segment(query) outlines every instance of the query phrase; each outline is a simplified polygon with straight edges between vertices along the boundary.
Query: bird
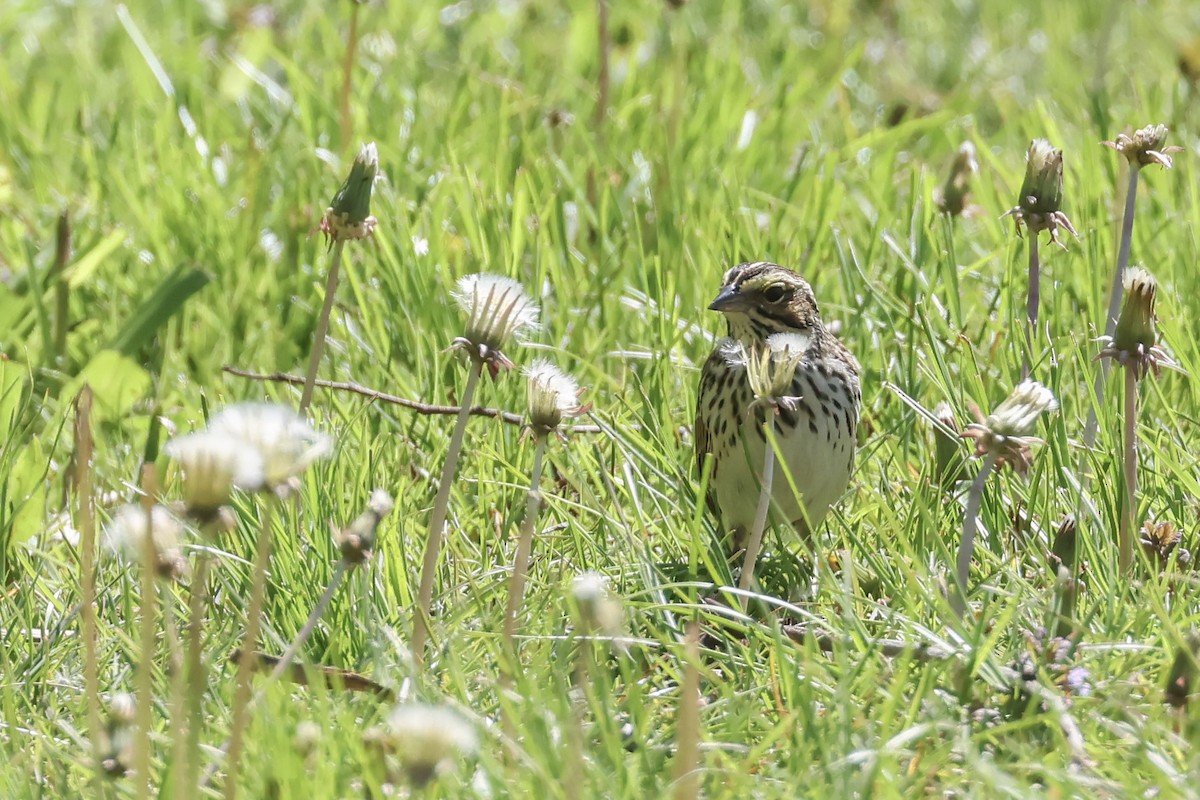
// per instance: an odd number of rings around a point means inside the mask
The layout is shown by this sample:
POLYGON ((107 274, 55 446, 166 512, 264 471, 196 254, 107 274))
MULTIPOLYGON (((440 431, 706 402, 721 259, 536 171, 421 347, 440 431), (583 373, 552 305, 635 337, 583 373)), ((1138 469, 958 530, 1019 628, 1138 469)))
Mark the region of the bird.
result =
POLYGON ((776 469, 772 486, 773 520, 791 525, 801 540, 807 540, 848 486, 854 463, 861 406, 860 366, 854 356, 823 322, 810 284, 796 272, 774 263, 759 261, 736 265, 725 273, 719 293, 707 308, 724 314, 728 336, 718 341, 702 368, 698 392, 694 433, 697 466, 702 474, 706 459, 712 458, 706 501, 726 532, 734 555, 744 550, 759 499, 765 442, 761 414, 752 412, 754 399, 745 365, 727 356, 736 341, 749 352, 762 351, 768 337, 778 333, 801 334, 809 343, 794 373, 791 393, 797 400, 777 406, 776 433, 782 464, 776 469))

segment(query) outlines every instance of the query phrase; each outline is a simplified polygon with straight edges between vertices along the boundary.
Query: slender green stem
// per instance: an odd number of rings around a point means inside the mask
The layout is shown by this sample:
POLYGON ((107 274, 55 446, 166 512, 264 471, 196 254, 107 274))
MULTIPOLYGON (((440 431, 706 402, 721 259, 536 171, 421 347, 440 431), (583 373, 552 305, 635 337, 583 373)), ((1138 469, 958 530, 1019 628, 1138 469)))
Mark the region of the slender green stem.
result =
POLYGON ((311 403, 316 378, 325 345, 329 322, 339 280, 340 267, 345 241, 340 239, 334 243, 330 265, 326 283, 324 300, 314 336, 314 340, 309 363, 305 378, 299 410, 302 415, 311 403))
MULTIPOLYGON (((774 441, 775 437, 774 417, 763 427, 766 434, 764 453, 764 459, 759 498, 743 562, 742 570, 739 580, 739 589, 749 590, 753 583, 756 563, 761 547, 767 522, 772 492, 775 463, 774 441)), ((743 609, 747 606, 747 598, 743 595, 741 601, 743 609)))
MULTIPOLYGON (((1109 337, 1114 335, 1119 314, 1125 272, 1128 267, 1130 254, 1140 167, 1131 164, 1126 194, 1122 229, 1117 259, 1110 291, 1105 328, 1105 335, 1109 337)), ((1083 438, 1085 453, 1095 445, 1099 428, 1098 411, 1103 402, 1104 390, 1108 376, 1109 364, 1108 359, 1102 359, 1100 369, 1096 374, 1093 391, 1094 403, 1089 413, 1083 438)))
POLYGON ((272 496, 264 505, 262 515, 262 529, 257 541, 245 634, 237 667, 233 717, 227 753, 227 771, 224 787, 225 800, 232 800, 237 796, 240 759, 250 711, 252 669, 254 665, 265 593, 266 575, 270 557, 273 517, 278 500, 272 496))
POLYGON ((1026 338, 1026 350, 1023 365, 1022 378, 1028 378, 1031 373, 1031 364, 1033 359, 1034 343, 1037 333, 1040 299, 1040 272, 1039 239, 1038 232, 1032 231, 1029 237, 1028 256, 1028 288, 1026 338))
POLYGON ((142 541, 141 592, 140 656, 136 674, 137 697, 136 716, 138 735, 136 745, 135 764, 137 797, 147 800, 151 797, 151 737, 153 725, 152 712, 154 707, 153 686, 153 669, 156 640, 157 614, 157 553, 153 535, 153 504, 151 498, 147 498, 145 513, 146 534, 142 541))
POLYGON ((472 364, 461 401, 461 406, 451 438, 431 516, 421 573, 417 608, 415 614, 412 641, 412 650, 415 663, 420 667, 424 662, 424 649, 430 633, 432 598, 438 560, 448 512, 450 493, 456 472, 474 395, 484 366, 481 360, 475 359, 472 364))
POLYGON ((1119 568, 1122 574, 1126 574, 1131 567, 1133 559, 1133 541, 1137 515, 1138 492, 1137 479, 1138 455, 1137 451, 1136 430, 1138 390, 1138 379, 1136 370, 1130 367, 1125 367, 1124 429, 1124 468, 1125 502, 1118 535, 1119 555, 1119 568))
POLYGON ((510 577, 508 600, 503 623, 503 637, 505 645, 510 654, 515 654, 514 639, 517 627, 517 622, 526 586, 536 523, 541 503, 541 494, 538 488, 540 484, 545 450, 549 437, 545 435, 538 435, 537 439, 525 512, 519 536, 512 573, 510 577))
POLYGON ((295 638, 280 658, 270 675, 271 680, 278 679, 288 668, 324 613, 337 589, 348 572, 349 563, 343 558, 337 565, 326 589, 315 605, 306 622, 295 638))
POLYGON ((957 556, 956 571, 956 585, 952 603, 953 611, 961 618, 966 608, 969 573, 978 526, 978 520, 985 484, 995 466, 997 455, 990 453, 985 456, 978 474, 969 489, 964 519, 964 530, 957 556))

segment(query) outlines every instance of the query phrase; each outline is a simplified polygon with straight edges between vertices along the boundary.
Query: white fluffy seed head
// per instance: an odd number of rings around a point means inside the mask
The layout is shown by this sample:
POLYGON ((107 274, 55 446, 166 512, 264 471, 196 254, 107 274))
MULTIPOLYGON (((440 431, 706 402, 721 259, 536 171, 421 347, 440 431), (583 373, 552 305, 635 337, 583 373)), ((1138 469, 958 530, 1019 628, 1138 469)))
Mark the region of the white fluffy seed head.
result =
POLYGON ((1051 391, 1037 381, 1027 380, 1017 386, 1011 394, 987 418, 985 425, 995 435, 1007 437, 1028 437, 1034 431, 1037 420, 1042 414, 1058 410, 1058 404, 1051 391))
POLYGON ((186 563, 182 554, 180 540, 184 530, 184 524, 162 505, 154 504, 148 511, 139 504, 130 503, 121 507, 104 528, 104 542, 112 554, 128 561, 139 562, 143 559, 145 543, 148 537, 153 548, 155 563, 151 566, 160 577, 173 579, 181 576, 186 571, 186 563))
POLYGON ((460 279, 454 297, 468 317, 464 338, 472 353, 501 351, 510 339, 524 330, 536 327, 540 310, 518 282, 508 277, 485 273, 467 275, 460 279))
POLYGON ((575 380, 547 360, 539 359, 525 370, 527 382, 528 413, 531 425, 535 430, 544 432, 556 429, 564 416, 577 415, 580 411, 579 397, 580 389, 575 380))
POLYGON ((275 489, 282 487, 317 460, 331 453, 333 443, 330 437, 313 429, 305 419, 286 406, 268 403, 242 403, 226 407, 211 420, 208 431, 237 439, 257 451, 263 461, 264 481, 266 486, 275 489))
POLYGON ((233 489, 257 491, 266 483, 265 463, 260 452, 242 439, 225 433, 210 430, 197 432, 173 438, 164 446, 164 452, 179 465, 182 472, 183 501, 189 515, 200 520, 210 519, 221 507, 229 503, 233 489))
POLYGON ((396 754, 410 782, 415 786, 423 786, 435 777, 451 770, 458 759, 473 755, 479 745, 474 727, 449 707, 418 703, 407 703, 395 707, 376 737, 390 751, 396 754))

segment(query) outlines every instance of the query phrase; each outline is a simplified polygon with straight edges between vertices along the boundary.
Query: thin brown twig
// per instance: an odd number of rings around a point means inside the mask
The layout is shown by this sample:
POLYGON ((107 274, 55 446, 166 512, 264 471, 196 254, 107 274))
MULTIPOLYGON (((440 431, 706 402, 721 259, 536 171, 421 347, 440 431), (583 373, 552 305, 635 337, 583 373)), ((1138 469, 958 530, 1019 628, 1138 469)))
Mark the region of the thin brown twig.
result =
MULTIPOLYGON (((445 416, 456 416, 462 409, 458 406, 427 404, 387 393, 353 382, 316 379, 312 384, 318 387, 346 392, 403 407, 424 415, 445 416)), ((270 374, 256 373, 225 364, 222 369, 226 373, 256 381, 285 383, 291 385, 304 385, 304 377, 278 371, 270 374)), ((508 424, 522 426, 526 423, 523 415, 489 407, 475 406, 468 411, 471 416, 479 416, 498 419, 508 424)), ((603 433, 603 429, 597 425, 572 425, 566 430, 578 433, 603 433)))

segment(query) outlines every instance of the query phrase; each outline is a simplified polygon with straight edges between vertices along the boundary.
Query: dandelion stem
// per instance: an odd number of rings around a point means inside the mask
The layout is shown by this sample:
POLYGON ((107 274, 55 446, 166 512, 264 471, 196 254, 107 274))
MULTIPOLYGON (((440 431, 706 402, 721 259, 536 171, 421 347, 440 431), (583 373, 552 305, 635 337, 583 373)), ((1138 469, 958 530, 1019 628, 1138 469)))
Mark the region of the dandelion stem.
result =
POLYGON ((279 659, 272 670, 270 677, 272 681, 279 678, 288 668, 324 613, 337 589, 348 572, 349 563, 343 558, 339 562, 326 589, 315 605, 306 622, 295 638, 279 659))
POLYGON ((345 239, 338 239, 334 244, 326 283, 324 300, 318 321, 308 367, 305 377, 299 409, 300 413, 304 413, 311 403, 316 377, 322 357, 330 318, 339 280, 340 265, 345 242, 345 239))
POLYGON ((1034 342, 1037 332, 1040 299, 1040 272, 1039 239, 1037 231, 1032 231, 1029 237, 1028 256, 1028 289, 1026 339, 1026 351, 1023 364, 1022 379, 1030 377, 1033 355, 1034 342))
POLYGON ((177 752, 178 765, 173 771, 181 777, 177 785, 187 788, 185 796, 192 796, 198 774, 199 762, 199 744, 203 719, 202 710, 206 681, 202 650, 202 635, 204 612, 207 601, 207 582, 212 558, 207 550, 201 550, 198 556, 190 587, 185 653, 187 688, 187 705, 186 722, 177 728, 184 728, 185 742, 182 751, 177 752))
POLYGON ((140 657, 136 673, 137 696, 136 715, 138 734, 135 759, 137 796, 145 800, 151 798, 151 748, 152 712, 154 707, 153 688, 153 668, 156 636, 157 596, 157 553, 154 538, 153 499, 148 494, 145 499, 145 534, 142 544, 140 580, 141 586, 140 657))
MULTIPOLYGON (((1111 337, 1115 334, 1116 326, 1120 311, 1123 284, 1125 272, 1128 267, 1136 206, 1136 199, 1140 170, 1139 166, 1131 164, 1129 170, 1129 178, 1126 193, 1122 230, 1110 294, 1105 326, 1105 335, 1111 337)), ((1101 368, 1095 378, 1093 394, 1095 401, 1089 413, 1083 438, 1085 452, 1093 447, 1097 439, 1099 423, 1098 411, 1103 402, 1104 390, 1109 372, 1109 363, 1107 359, 1101 361, 1101 368)))
POLYGON ((981 467, 968 492, 964 521, 964 530, 957 556, 956 573, 956 588, 952 605, 955 614, 961 618, 966 608, 969 573, 978 526, 978 517, 982 501, 984 487, 996 463, 997 454, 989 452, 984 458, 981 467))
POLYGON ((1135 369, 1126 366, 1125 372, 1124 429, 1124 460, 1125 507, 1120 524, 1118 537, 1119 553, 1119 569, 1123 575, 1131 568, 1133 557, 1133 535, 1137 512, 1137 472, 1138 460, 1136 434, 1137 406, 1138 392, 1137 373, 1135 369))
MULTIPOLYGON (((76 399, 75 420, 75 482, 77 502, 76 526, 80 533, 82 595, 81 602, 84 655, 84 680, 88 714, 88 723, 93 759, 99 758, 102 720, 99 696, 99 674, 97 649, 96 590, 96 528, 92 465, 94 446, 91 424, 92 392, 89 386, 84 385, 76 399)), ((94 774, 99 778, 99 768, 94 774)))
POLYGON ((506 647, 510 653, 514 653, 514 638, 517 627, 517 620, 525 590, 531 556, 534 533, 542 499, 538 488, 540 484, 544 455, 549 436, 540 434, 537 439, 525 512, 519 536, 512 574, 510 578, 508 601, 503 624, 503 637, 506 647))
POLYGON ((699 622, 694 620, 689 623, 685 634, 683 679, 681 683, 676 732, 676 753, 674 763, 674 783, 673 800, 693 800, 699 796, 700 780, 699 764, 700 744, 700 678, 698 665, 700 660, 699 646, 701 633, 699 622))
POLYGON ((451 438, 431 516, 429 530, 425 548, 412 641, 413 656, 418 667, 424 663, 424 649, 430 633, 432 598, 438 560, 447 517, 451 489, 456 473, 472 402, 484 365, 482 360, 475 359, 472 363, 461 401, 461 406, 451 438))
POLYGON ((264 504, 262 514, 262 529, 257 540, 245 634, 242 647, 243 658, 239 659, 237 671, 232 723, 227 754, 227 771, 224 787, 224 798, 232 800, 237 796, 239 764, 251 705, 251 676, 260 628, 260 622, 264 601, 267 568, 270 559, 273 518, 277 500, 272 497, 264 504))
MULTIPOLYGON (((738 587, 743 590, 747 590, 753 585, 755 566, 761 547, 766 526, 772 491, 775 462, 774 444, 775 434, 775 426, 773 416, 771 421, 763 426, 766 437, 766 445, 764 449, 764 460, 759 498, 745 554, 738 587)), ((740 601, 744 611, 749 599, 743 594, 740 601)))

